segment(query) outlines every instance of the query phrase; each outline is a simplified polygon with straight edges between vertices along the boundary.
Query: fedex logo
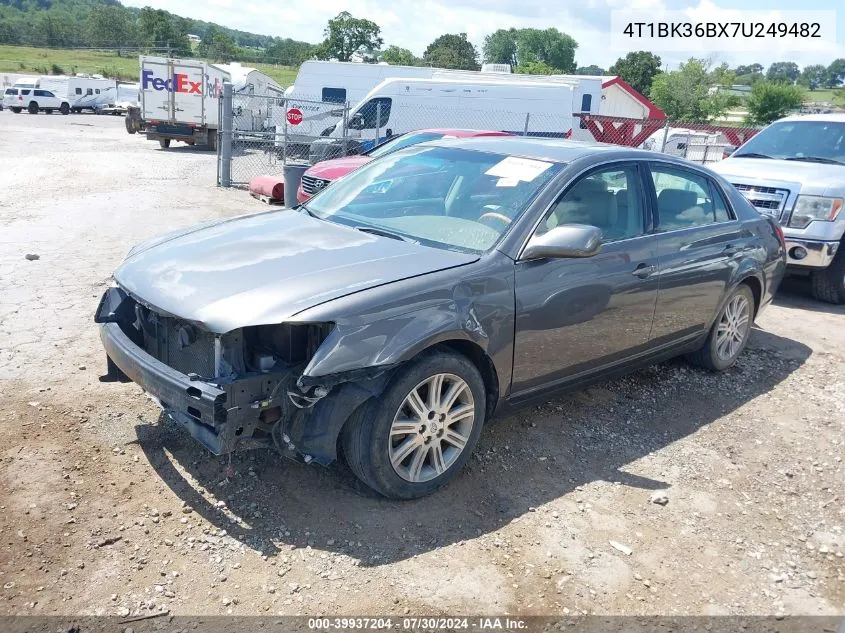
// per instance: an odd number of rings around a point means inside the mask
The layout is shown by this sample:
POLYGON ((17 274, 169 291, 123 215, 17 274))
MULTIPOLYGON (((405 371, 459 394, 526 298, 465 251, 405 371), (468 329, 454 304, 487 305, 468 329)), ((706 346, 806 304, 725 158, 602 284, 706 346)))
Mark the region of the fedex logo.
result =
POLYGON ((157 91, 163 91, 196 94, 202 94, 202 81, 194 82, 188 80, 188 74, 176 73, 169 79, 164 79, 157 77, 153 77, 153 70, 144 70, 142 73, 142 89, 146 90, 150 86, 157 91))

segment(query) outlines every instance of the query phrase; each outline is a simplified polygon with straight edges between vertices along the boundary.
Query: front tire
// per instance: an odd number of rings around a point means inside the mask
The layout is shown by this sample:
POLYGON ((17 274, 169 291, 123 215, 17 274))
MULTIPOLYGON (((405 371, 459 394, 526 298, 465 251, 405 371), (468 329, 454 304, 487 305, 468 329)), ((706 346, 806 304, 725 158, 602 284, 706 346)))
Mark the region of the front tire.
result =
POLYGON ((712 371, 723 371, 732 367, 746 346, 749 339, 755 312, 755 299, 751 290, 746 284, 741 284, 732 292, 714 323, 702 348, 686 357, 690 363, 712 371))
POLYGON ((166 149, 170 147, 171 139, 167 138, 163 138, 158 140, 161 148, 166 149))
POLYGON ((395 499, 414 499, 430 494, 449 482, 464 466, 477 442, 483 425, 486 408, 486 394, 484 382, 477 368, 465 357, 448 351, 435 351, 419 357, 399 370, 380 397, 371 399, 359 408, 344 427, 342 442, 344 455, 351 470, 366 485, 387 497, 395 499))
POLYGON ((813 272, 811 278, 811 287, 813 296, 818 300, 837 305, 845 304, 845 244, 840 244, 836 254, 830 265, 825 269, 813 272))
POLYGON ((60 113, 63 115, 67 115, 69 114, 71 109, 70 108, 69 104, 65 103, 62 103, 59 109, 60 113))

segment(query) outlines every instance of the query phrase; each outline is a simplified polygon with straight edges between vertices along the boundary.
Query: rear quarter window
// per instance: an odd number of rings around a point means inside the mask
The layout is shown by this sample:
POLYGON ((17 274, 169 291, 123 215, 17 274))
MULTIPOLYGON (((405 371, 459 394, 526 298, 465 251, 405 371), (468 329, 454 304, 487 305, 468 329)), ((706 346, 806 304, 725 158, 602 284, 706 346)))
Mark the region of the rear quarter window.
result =
POLYGON ((18 93, 17 89, 13 88, 8 88, 5 90, 5 94, 8 95, 17 95, 18 93))

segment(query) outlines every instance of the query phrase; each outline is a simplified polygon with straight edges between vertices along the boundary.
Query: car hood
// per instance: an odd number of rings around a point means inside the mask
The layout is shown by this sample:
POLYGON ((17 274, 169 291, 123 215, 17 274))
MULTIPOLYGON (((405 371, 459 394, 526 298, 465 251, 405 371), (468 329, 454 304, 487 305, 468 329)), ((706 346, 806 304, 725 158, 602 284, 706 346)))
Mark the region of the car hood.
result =
POLYGON ((116 282, 137 299, 158 311, 194 322, 215 333, 223 333, 240 327, 284 322, 304 310, 349 294, 416 276, 470 263, 478 259, 477 255, 443 250, 366 233, 289 210, 246 216, 176 234, 168 239, 134 249, 114 274, 116 282))
POLYGON ((365 156, 353 156, 349 157, 341 158, 321 162, 309 168, 304 175, 330 180, 334 180, 347 174, 361 166, 370 162, 372 158, 365 156))
POLYGON ((737 182, 737 178, 748 179, 749 184, 762 184, 768 181, 774 181, 778 183, 791 184, 791 189, 806 195, 821 195, 842 196, 845 192, 845 166, 829 165, 819 163, 768 159, 742 158, 729 158, 708 166, 731 182, 737 182))

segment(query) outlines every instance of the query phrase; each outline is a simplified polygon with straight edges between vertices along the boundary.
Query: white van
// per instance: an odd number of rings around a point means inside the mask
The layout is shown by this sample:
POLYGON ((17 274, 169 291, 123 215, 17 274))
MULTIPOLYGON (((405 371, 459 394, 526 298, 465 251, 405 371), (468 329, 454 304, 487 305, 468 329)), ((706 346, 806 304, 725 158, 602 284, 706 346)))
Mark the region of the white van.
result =
MULTIPOLYGON (((480 71, 455 70, 438 68, 350 62, 312 61, 302 63, 293 85, 287 88, 285 95, 288 99, 288 110, 295 109, 302 113, 302 120, 295 130, 291 127, 287 130, 300 139, 320 136, 325 130, 339 122, 342 111, 332 104, 347 104, 354 105, 360 102, 377 86, 387 79, 391 78, 478 81, 513 82, 518 84, 531 83, 561 83, 573 87, 575 108, 572 112, 599 114, 602 100, 602 81, 600 77, 569 75, 533 75, 504 73, 502 68, 490 68, 480 71)), ((592 134, 578 125, 573 130, 573 138, 584 140, 593 140, 592 134)))
MULTIPOLYGON (((349 112, 348 135, 359 142, 361 151, 365 151, 388 138, 414 130, 428 128, 458 128, 500 131, 531 136, 568 138, 579 121, 573 115, 581 105, 575 103, 575 89, 566 83, 515 82, 484 80, 469 81, 461 79, 414 79, 392 78, 384 81, 376 87, 349 112)), ((338 124, 326 135, 330 137, 342 137, 342 124, 338 124)))

